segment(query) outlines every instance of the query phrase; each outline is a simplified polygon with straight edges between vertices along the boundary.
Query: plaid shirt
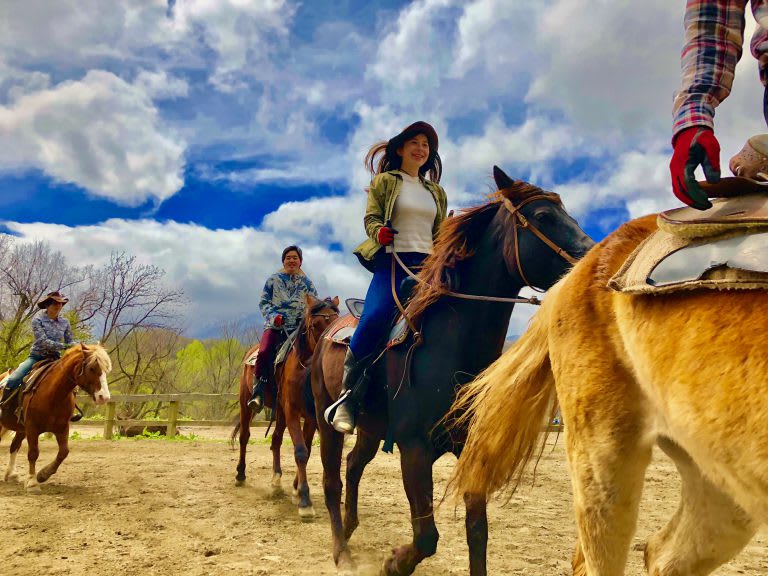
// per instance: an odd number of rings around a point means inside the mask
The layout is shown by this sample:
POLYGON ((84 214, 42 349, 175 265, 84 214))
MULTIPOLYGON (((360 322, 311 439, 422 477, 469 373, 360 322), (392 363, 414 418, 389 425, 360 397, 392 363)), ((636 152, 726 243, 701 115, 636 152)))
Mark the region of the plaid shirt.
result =
MULTIPOLYGON (((673 111, 673 136, 683 129, 693 126, 712 126, 715 109, 730 93, 737 63, 741 57, 745 24, 745 12, 747 0, 687 0, 685 16, 685 45, 681 54, 682 82, 681 89, 675 93, 673 111)), ((768 85, 768 0, 750 0, 751 8, 758 25, 750 44, 751 52, 759 62, 760 78, 764 85, 768 85)))

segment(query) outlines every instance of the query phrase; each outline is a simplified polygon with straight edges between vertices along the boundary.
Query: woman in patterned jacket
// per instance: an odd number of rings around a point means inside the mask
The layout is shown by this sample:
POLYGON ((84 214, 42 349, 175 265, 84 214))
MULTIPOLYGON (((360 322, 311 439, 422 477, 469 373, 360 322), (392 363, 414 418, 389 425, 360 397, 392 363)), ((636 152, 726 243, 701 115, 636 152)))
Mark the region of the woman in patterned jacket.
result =
POLYGON ((317 292, 312 282, 301 269, 303 258, 302 251, 298 246, 292 245, 284 249, 282 255, 283 269, 269 277, 265 283, 260 302, 260 310, 265 320, 265 327, 261 340, 255 367, 256 382, 248 405, 255 412, 259 412, 263 407, 263 395, 264 387, 269 379, 269 370, 272 370, 277 349, 284 339, 284 335, 298 328, 303 318, 307 294, 317 297, 317 292))
POLYGON ((48 358, 59 358, 60 354, 74 343, 71 326, 66 318, 60 316, 60 312, 68 300, 57 291, 48 294, 38 302, 38 307, 43 310, 36 315, 32 321, 32 327, 34 339, 29 356, 8 378, 2 398, 3 402, 11 396, 12 392, 21 386, 24 378, 31 370, 35 363, 48 358))

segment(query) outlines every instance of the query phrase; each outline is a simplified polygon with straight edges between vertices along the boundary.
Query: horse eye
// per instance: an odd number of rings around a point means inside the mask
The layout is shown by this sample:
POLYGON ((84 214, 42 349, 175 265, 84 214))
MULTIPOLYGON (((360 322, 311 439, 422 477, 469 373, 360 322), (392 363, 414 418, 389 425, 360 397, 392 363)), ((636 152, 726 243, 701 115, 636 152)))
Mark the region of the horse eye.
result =
POLYGON ((541 209, 534 212, 534 219, 540 222, 547 222, 552 220, 552 215, 550 211, 545 209, 541 209))

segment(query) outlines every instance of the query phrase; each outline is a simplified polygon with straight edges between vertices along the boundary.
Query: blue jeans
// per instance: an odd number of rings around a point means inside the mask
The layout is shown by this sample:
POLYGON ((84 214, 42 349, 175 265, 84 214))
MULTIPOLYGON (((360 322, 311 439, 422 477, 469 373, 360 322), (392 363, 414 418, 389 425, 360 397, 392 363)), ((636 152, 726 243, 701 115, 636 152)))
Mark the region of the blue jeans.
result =
MULTIPOLYGON (((350 342, 350 349, 357 360, 375 352, 390 331, 397 309, 391 290, 392 262, 392 256, 382 250, 376 257, 376 262, 373 278, 370 284, 366 295, 364 309, 357 328, 350 342)), ((422 253, 412 253, 399 253, 400 258, 407 267, 412 268, 420 265, 427 255, 422 253)), ((395 286, 398 290, 401 283, 407 276, 404 270, 396 262, 395 273, 395 286)))
POLYGON ((19 387, 22 383, 24 378, 31 370, 34 364, 44 359, 45 358, 41 357, 30 355, 27 359, 22 362, 19 366, 9 377, 7 381, 6 388, 9 390, 13 390, 19 387))

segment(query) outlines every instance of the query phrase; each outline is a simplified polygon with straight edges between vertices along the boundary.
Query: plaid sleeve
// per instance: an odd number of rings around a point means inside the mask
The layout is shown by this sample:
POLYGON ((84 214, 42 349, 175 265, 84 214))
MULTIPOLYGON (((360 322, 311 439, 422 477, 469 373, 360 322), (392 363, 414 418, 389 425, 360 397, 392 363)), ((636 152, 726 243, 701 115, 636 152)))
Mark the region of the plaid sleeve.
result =
POLYGON ((752 0, 751 5, 754 17, 758 25, 751 40, 750 46, 753 56, 758 60, 760 73, 760 79, 764 86, 768 86, 768 2, 765 0, 752 0))
POLYGON ((691 126, 713 126, 714 110, 730 93, 736 66, 742 54, 746 0, 687 0, 684 23, 685 27, 685 44, 681 54, 682 84, 680 90, 675 93, 673 109, 673 137, 680 131, 691 126))

